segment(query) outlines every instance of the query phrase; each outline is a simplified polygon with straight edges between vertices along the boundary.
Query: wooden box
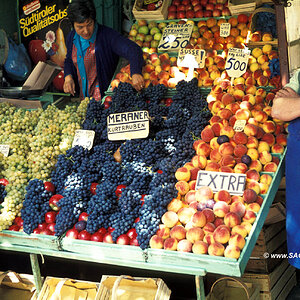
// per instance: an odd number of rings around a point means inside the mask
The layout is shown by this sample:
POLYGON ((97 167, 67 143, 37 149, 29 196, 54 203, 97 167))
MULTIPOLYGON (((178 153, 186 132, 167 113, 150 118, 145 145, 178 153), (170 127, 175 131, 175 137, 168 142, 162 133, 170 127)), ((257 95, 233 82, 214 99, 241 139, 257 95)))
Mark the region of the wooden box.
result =
MULTIPOLYGON (((162 279, 158 278, 148 278, 132 277, 123 275, 119 276, 111 276, 103 275, 101 279, 100 286, 99 290, 97 294, 96 300, 105 300, 116 299, 117 292, 121 285, 121 282, 124 278, 128 282, 134 282, 139 284, 140 286, 137 285, 135 288, 139 288, 143 295, 140 294, 136 299, 132 294, 129 299, 133 300, 142 299, 152 299, 149 294, 146 293, 146 286, 145 284, 149 283, 149 285, 156 286, 155 300, 169 300, 171 292, 167 286, 162 279), (111 288, 109 288, 102 282, 111 279, 111 288)), ((132 286, 127 286, 128 292, 135 287, 132 286)), ((123 284, 123 288, 122 292, 126 291, 126 283, 124 289, 124 281, 123 284)), ((153 293, 153 288, 152 291, 153 293)))
POLYGON ((148 11, 143 9, 142 10, 143 0, 135 0, 135 2, 132 11, 134 16, 136 20, 142 20, 140 19, 149 20, 163 20, 167 18, 168 10, 168 8, 171 2, 171 0, 164 0, 161 7, 160 7, 156 10, 152 11, 148 11))
POLYGON ((261 4, 261 1, 257 0, 229 0, 228 3, 228 7, 232 15, 237 15, 243 13, 252 13, 255 9, 257 5, 261 4))

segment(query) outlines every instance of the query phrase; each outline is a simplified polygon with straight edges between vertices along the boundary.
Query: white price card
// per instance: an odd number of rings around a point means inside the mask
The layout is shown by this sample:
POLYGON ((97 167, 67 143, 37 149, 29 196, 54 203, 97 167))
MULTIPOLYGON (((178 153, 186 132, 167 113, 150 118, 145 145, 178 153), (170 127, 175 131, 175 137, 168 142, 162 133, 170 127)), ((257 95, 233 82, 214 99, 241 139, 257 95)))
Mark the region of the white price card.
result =
POLYGON ((231 25, 230 23, 222 23, 220 27, 220 36, 223 37, 228 37, 230 35, 231 25))
POLYGON ((177 65, 181 67, 198 68, 204 68, 205 64, 205 50, 201 49, 187 49, 181 48, 179 51, 177 61, 177 65))
POLYGON ((184 48, 188 45, 190 37, 192 32, 193 26, 192 24, 169 24, 164 28, 162 36, 158 46, 158 51, 176 51, 180 49, 180 48, 184 48))
POLYGON ((6 157, 8 156, 10 147, 9 145, 5 145, 1 144, 0 147, 0 153, 1 153, 6 157))
POLYGON ((217 192, 221 190, 226 190, 232 195, 242 195, 244 191, 246 182, 246 174, 235 173, 219 172, 200 170, 197 175, 196 186, 195 188, 196 190, 203 186, 207 186, 211 188, 213 192, 217 192))
POLYGON ((247 121, 245 120, 236 120, 234 124, 234 127, 233 128, 235 132, 240 132, 244 130, 245 126, 247 121))
POLYGON ((95 131, 91 130, 76 130, 75 133, 72 146, 73 147, 77 145, 81 146, 88 149, 89 150, 91 149, 93 145, 93 141, 95 136, 95 131))
POLYGON ((235 78, 242 76, 246 71, 248 63, 250 52, 251 51, 247 49, 231 48, 230 48, 228 52, 225 67, 227 73, 230 77, 235 78))
POLYGON ((108 139, 112 141, 121 140, 137 139, 144 138, 148 137, 149 133, 149 116, 148 111, 135 111, 133 112, 126 112, 122 113, 110 114, 107 118, 107 127, 108 139))

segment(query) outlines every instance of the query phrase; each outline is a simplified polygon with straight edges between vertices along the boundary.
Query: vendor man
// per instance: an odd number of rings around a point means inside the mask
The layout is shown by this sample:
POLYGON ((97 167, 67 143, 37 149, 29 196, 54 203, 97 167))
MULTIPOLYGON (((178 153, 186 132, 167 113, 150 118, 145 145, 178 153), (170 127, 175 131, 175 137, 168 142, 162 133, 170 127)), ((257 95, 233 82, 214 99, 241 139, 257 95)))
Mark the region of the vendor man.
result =
POLYGON ((72 23, 74 28, 69 34, 67 40, 67 53, 64 65, 65 82, 64 83, 64 92, 74 95, 77 88, 79 88, 81 98, 92 97, 96 100, 100 100, 109 86, 118 63, 119 57, 124 57, 129 61, 133 87, 138 91, 144 87, 144 80, 142 75, 143 57, 141 48, 136 44, 111 28, 101 25, 96 22, 96 11, 93 0, 72 0, 67 9, 68 17, 72 23))

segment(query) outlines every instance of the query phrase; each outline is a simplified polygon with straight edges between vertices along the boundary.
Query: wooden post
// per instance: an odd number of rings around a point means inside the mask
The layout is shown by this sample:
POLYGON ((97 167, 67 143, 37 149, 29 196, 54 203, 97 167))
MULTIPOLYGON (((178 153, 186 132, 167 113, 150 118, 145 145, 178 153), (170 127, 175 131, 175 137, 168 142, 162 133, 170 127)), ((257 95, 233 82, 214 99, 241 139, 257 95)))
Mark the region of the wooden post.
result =
POLYGON ((30 253, 30 257, 31 265, 33 273, 35 285, 36 286, 37 296, 40 293, 42 285, 42 283, 40 271, 39 264, 37 256, 37 254, 34 254, 30 253))

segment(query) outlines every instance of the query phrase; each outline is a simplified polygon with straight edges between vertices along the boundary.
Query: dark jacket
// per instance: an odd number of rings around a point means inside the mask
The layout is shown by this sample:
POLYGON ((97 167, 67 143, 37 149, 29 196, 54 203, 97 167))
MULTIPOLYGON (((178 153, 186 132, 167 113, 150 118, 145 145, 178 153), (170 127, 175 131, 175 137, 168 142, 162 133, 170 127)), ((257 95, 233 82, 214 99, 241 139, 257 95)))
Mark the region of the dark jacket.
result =
MULTIPOLYGON (((130 65, 131 76, 134 74, 142 74, 142 67, 144 62, 141 48, 136 44, 122 35, 118 32, 106 26, 98 24, 98 30, 95 44, 95 48, 97 72, 101 95, 102 98, 105 94, 103 93, 107 90, 112 79, 118 63, 119 57, 123 57, 129 61, 130 65)), ((78 87, 77 72, 72 60, 72 55, 73 39, 75 34, 75 30, 72 30, 67 37, 67 53, 64 65, 64 77, 71 74, 78 87)))

